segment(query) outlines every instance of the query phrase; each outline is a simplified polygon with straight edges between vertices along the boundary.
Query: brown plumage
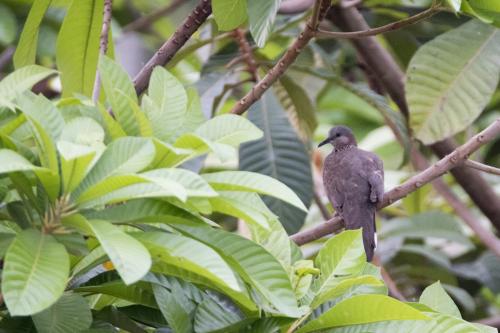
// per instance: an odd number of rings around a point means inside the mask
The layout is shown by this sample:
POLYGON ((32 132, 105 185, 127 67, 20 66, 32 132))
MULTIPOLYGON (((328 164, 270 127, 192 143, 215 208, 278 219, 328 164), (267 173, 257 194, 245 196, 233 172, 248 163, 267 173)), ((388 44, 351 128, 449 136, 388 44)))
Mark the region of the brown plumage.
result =
POLYGON ((363 241, 368 262, 372 260, 376 243, 375 214, 377 204, 382 200, 384 192, 384 175, 382 162, 378 156, 372 153, 359 149, 352 131, 346 126, 336 126, 330 130, 328 138, 321 142, 319 146, 329 143, 333 145, 334 149, 325 159, 323 174, 323 179, 328 197, 336 211, 344 220, 347 229, 363 229, 363 241))

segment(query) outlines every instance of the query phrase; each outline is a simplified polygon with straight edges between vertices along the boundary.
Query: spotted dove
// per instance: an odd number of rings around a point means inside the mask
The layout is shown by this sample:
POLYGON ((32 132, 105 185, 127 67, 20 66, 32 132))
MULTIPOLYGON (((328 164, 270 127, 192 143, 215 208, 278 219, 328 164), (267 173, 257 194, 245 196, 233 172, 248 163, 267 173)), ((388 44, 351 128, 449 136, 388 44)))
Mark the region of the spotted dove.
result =
POLYGON ((350 128, 343 126, 336 126, 329 131, 329 135, 319 146, 329 143, 333 145, 333 150, 325 159, 323 174, 323 179, 328 198, 336 211, 344 220, 346 229, 362 229, 364 247, 368 261, 372 260, 376 243, 375 213, 377 204, 382 200, 384 192, 384 175, 382 162, 378 156, 372 153, 359 149, 355 138, 350 128))

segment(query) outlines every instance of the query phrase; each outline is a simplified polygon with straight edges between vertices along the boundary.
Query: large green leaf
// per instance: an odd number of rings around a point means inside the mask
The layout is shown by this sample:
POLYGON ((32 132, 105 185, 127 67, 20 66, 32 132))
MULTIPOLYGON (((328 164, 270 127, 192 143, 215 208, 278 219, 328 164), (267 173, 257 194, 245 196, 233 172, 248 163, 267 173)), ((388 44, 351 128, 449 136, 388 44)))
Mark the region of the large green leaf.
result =
POLYGON ((248 9, 248 14, 250 29, 250 31, 258 47, 262 48, 265 44, 269 35, 272 30, 273 26, 281 1, 282 0, 251 0, 247 3, 248 9))
POLYGON ((419 48, 409 65, 407 74, 406 95, 410 110, 410 123, 416 137, 426 144, 430 144, 448 137, 462 131, 476 119, 489 101, 497 85, 500 72, 500 58, 496 55, 500 54, 500 30, 476 20, 472 20, 459 27, 443 34, 419 48))
POLYGON ((239 332, 238 329, 243 327, 255 319, 249 318, 245 318, 243 314, 235 307, 224 299, 214 294, 210 294, 197 306, 194 318, 194 332, 199 333, 214 333, 235 332, 239 332))
POLYGON ((85 233, 95 236, 113 264, 121 278, 127 285, 136 282, 146 275, 150 268, 152 263, 150 255, 146 248, 138 241, 118 227, 104 220, 88 220, 80 215, 73 215, 63 220, 64 225, 73 227, 85 233))
POLYGON ((281 75, 279 82, 283 88, 282 91, 279 86, 276 86, 276 93, 281 102, 284 106, 287 112, 289 112, 289 117, 292 123, 307 139, 312 137, 318 124, 315 111, 316 109, 306 91, 291 77, 287 75, 281 75))
POLYGON ((160 181, 165 179, 169 179, 178 183, 182 185, 186 192, 187 196, 192 197, 214 197, 219 196, 206 181, 196 173, 185 169, 175 168, 171 168, 169 169, 157 169, 141 173, 140 175, 146 178, 160 181))
POLYGON ((33 85, 51 75, 57 72, 54 70, 36 65, 30 65, 19 69, 11 73, 2 80, 0 82, 0 106, 5 102, 9 103, 14 101, 18 94, 30 89, 33 85))
POLYGON ((474 325, 475 324, 468 323, 455 317, 431 312, 424 312, 424 314, 433 320, 394 320, 358 325, 354 325, 342 328, 338 328, 324 331, 330 333, 364 333, 368 332, 373 333, 385 333, 389 332, 406 333, 430 333, 443 332, 466 333, 476 333, 495 332, 495 330, 489 331, 482 330, 474 325))
POLYGON ((395 320, 429 320, 430 318, 414 308, 388 296, 380 295, 359 295, 347 299, 339 303, 324 313, 319 317, 309 322, 297 331, 297 333, 306 333, 328 328, 352 325, 356 325, 382 321, 395 320))
POLYGON ((419 302, 428 306, 432 309, 441 313, 450 315, 461 319, 460 311, 451 298, 446 292, 439 281, 427 287, 423 292, 419 300, 419 302))
POLYGON ((281 313, 290 317, 298 317, 300 314, 290 280, 281 263, 263 248, 257 244, 240 236, 221 230, 214 229, 207 227, 200 228, 181 225, 174 226, 217 250, 222 256, 232 263, 232 267, 268 301, 281 313))
POLYGON ((89 328, 92 322, 92 314, 86 300, 81 296, 77 294, 65 294, 56 303, 49 308, 33 316, 33 320, 39 333, 56 333, 79 332, 89 328))
POLYGON ((137 172, 147 167, 154 157, 155 151, 154 146, 150 140, 142 138, 126 137, 113 141, 106 149, 97 162, 76 190, 74 196, 76 197, 89 187, 103 180, 108 177, 115 175, 119 175, 137 172))
POLYGON ((237 171, 223 171, 204 174, 202 176, 215 190, 221 190, 255 192, 275 197, 288 203, 304 211, 307 211, 307 209, 297 195, 287 186, 274 178, 261 174, 253 172, 237 171))
POLYGON ((321 270, 321 274, 314 284, 314 290, 316 294, 314 298, 311 306, 316 307, 331 298, 336 293, 335 289, 340 282, 347 278, 353 277, 360 273, 365 264, 366 260, 362 239, 362 233, 360 229, 358 230, 347 230, 329 239, 319 252, 315 260, 316 267, 321 270))
POLYGON ((135 118, 134 111, 132 108, 131 103, 138 104, 137 96, 133 84, 128 75, 122 67, 106 56, 101 56, 98 64, 101 81, 107 98, 111 106, 112 111, 117 120, 128 135, 133 136, 139 134, 139 128, 135 118))
POLYGON ((178 79, 165 69, 160 66, 156 66, 152 73, 148 90, 148 95, 143 98, 143 108, 151 122, 155 136, 163 140, 166 140, 174 135, 176 131, 184 122, 187 111, 188 100, 186 91, 178 79))
POLYGON ((2 277, 2 293, 9 312, 13 316, 34 314, 47 308, 56 302, 63 293, 69 274, 69 257, 63 245, 58 243, 51 235, 45 234, 33 229, 28 229, 19 233, 11 244, 6 254, 2 277))
POLYGON ((216 143, 230 145, 237 148, 241 143, 262 138, 262 131, 251 122, 243 117, 231 114, 226 114, 224 115, 217 116, 200 125, 194 132, 196 134, 201 137, 216 143))
POLYGON ((89 218, 98 219, 103 219, 115 223, 150 223, 154 222, 194 224, 203 222, 201 218, 167 202, 155 199, 139 199, 137 200, 132 200, 123 204, 107 207, 106 209, 97 211, 92 211, 87 214, 89 218))
POLYGON ((63 97, 67 97, 71 96, 75 93, 81 93, 87 96, 91 96, 97 68, 99 49, 99 39, 102 28, 103 10, 103 1, 95 0, 87 1, 72 1, 61 27, 57 40, 56 51, 56 56, 57 66, 61 74, 61 78, 63 90, 63 97))
POLYGON ((181 293, 177 293, 176 290, 170 291, 162 286, 155 284, 152 285, 155 298, 162 313, 172 329, 177 333, 193 333, 192 322, 189 311, 183 307, 182 300, 185 296, 181 293))
MULTIPOLYGON (((298 137, 290 123, 285 112, 275 97, 271 92, 267 92, 262 99, 253 105, 249 112, 249 119, 264 132, 264 138, 244 144, 240 147, 240 169, 260 173, 271 177, 286 185, 297 194, 300 199, 300 205, 288 201, 286 202, 302 209, 310 204, 313 194, 312 176, 309 156, 304 145, 298 137)), ((299 230, 305 219, 305 213, 283 202, 269 198, 265 198, 265 202, 269 207, 280 219, 288 233, 293 233, 299 230)), ((271 196, 276 192, 274 186, 266 180, 267 193, 259 192, 271 196)))
POLYGON ((34 1, 27 18, 16 49, 13 59, 15 68, 20 68, 24 66, 34 64, 35 62, 38 40, 39 27, 46 12, 52 0, 38 0, 34 1))
POLYGON ((232 30, 236 28, 245 22, 247 18, 247 0, 213 0, 212 5, 213 13, 218 26, 219 30, 225 31, 232 30))
POLYGON ((414 215, 409 218, 395 218, 384 224, 381 231, 383 237, 425 238, 427 237, 442 238, 456 242, 469 248, 473 248, 473 245, 467 236, 465 236, 455 216, 436 211, 434 212, 427 212, 420 214, 414 215))
POLYGON ((162 232, 148 232, 135 235, 149 250, 154 260, 152 271, 178 277, 184 280, 203 285, 213 289, 219 290, 233 299, 237 303, 246 309, 246 311, 252 312, 256 310, 255 304, 251 301, 247 292, 238 276, 234 273, 228 264, 211 248, 200 242, 190 238, 174 234, 170 234, 162 232))
POLYGON ((14 151, 9 149, 0 149, 0 159, 2 162, 0 165, 0 174, 21 171, 27 171, 44 170, 48 171, 50 170, 42 168, 34 165, 26 159, 21 155, 14 151))
POLYGON ((125 285, 122 281, 118 280, 93 286, 83 286, 74 290, 78 292, 100 293, 113 296, 130 302, 132 303, 145 305, 151 308, 156 308, 157 304, 156 304, 150 284, 140 281, 130 285, 125 285))

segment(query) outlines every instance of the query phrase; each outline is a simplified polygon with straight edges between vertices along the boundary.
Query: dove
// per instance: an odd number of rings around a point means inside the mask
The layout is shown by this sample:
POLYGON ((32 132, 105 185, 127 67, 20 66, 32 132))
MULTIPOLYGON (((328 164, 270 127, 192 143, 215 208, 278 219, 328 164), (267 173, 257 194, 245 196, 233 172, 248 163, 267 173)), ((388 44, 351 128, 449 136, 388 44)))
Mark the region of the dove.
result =
POLYGON ((380 158, 373 153, 358 148, 356 140, 351 129, 345 126, 336 126, 331 129, 327 138, 317 146, 320 147, 329 143, 333 146, 332 152, 326 157, 323 168, 323 180, 328 198, 335 210, 344 220, 346 229, 362 229, 363 242, 367 261, 372 260, 376 246, 376 237, 375 214, 378 203, 382 201, 384 193, 384 177, 383 164, 380 158))

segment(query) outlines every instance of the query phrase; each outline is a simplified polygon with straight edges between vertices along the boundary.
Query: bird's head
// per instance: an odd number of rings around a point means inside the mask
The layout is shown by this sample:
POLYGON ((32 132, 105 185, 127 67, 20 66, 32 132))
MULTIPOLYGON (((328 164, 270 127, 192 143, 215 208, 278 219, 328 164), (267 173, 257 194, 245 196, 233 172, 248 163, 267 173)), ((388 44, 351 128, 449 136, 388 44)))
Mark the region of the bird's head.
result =
POLYGON ((340 149, 347 146, 357 146, 356 140, 351 129, 345 126, 335 126, 330 130, 327 138, 318 145, 318 148, 328 143, 333 145, 335 149, 340 149))

